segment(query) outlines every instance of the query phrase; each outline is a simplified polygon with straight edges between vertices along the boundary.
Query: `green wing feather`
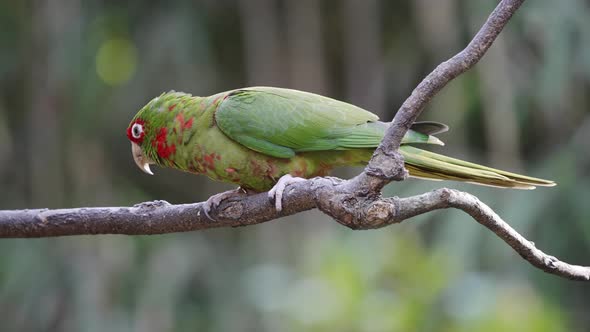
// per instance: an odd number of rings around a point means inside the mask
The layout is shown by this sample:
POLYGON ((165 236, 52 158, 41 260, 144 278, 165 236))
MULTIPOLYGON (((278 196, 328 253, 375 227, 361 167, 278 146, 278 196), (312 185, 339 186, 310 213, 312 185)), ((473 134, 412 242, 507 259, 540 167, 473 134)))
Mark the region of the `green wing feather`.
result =
MULTIPOLYGON (((278 158, 291 158, 298 152, 313 151, 342 150, 364 148, 374 148, 380 143, 388 124, 379 121, 376 115, 353 105, 315 94, 295 90, 266 87, 257 87, 237 90, 230 93, 218 106, 215 116, 217 125, 228 137, 253 150, 278 158)), ((420 143, 443 144, 439 140, 426 134, 410 131, 404 139, 404 143, 420 143)))

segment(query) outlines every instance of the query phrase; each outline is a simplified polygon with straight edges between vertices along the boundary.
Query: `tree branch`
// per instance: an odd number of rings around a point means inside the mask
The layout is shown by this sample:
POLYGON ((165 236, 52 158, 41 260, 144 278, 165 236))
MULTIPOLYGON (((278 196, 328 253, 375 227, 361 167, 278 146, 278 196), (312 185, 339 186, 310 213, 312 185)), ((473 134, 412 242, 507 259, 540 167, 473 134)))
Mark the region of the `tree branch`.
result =
POLYGON ((317 207, 343 225, 355 230, 374 229, 385 227, 434 210, 449 208, 454 208, 464 211, 503 240, 532 265, 547 272, 574 280, 590 281, 590 267, 570 265, 544 253, 517 232, 498 216, 494 211, 471 194, 445 188, 406 198, 382 198, 376 199, 360 196, 347 190, 347 181, 334 178, 316 178, 287 187, 284 198, 284 210, 278 213, 265 193, 248 196, 242 199, 223 201, 213 214, 216 222, 207 218, 202 209, 204 203, 172 205, 164 201, 145 202, 132 207, 81 208, 50 210, 45 209, 29 210, 0 211, 0 237, 40 237, 93 234, 113 234, 144 235, 191 231, 211 228, 245 226, 261 223, 317 207))
POLYGON ((51 210, 47 209, 0 211, 0 237, 41 237, 88 234, 113 234, 142 235, 192 231, 210 228, 245 226, 261 223, 310 209, 317 208, 331 216, 338 222, 353 229, 373 229, 388 226, 437 209, 454 208, 464 211, 503 240, 532 265, 546 272, 575 280, 590 281, 590 267, 570 265, 542 252, 507 224, 489 207, 470 194, 450 189, 439 189, 420 195, 404 198, 380 198, 380 191, 388 182, 405 179, 407 173, 403 166, 403 159, 397 150, 404 135, 429 101, 450 81, 470 68, 480 60, 524 0, 502 0, 474 38, 464 50, 441 64, 420 83, 401 107, 387 133, 364 172, 349 181, 330 177, 312 179, 290 185, 283 195, 283 211, 277 212, 265 193, 239 198, 231 198, 224 201, 210 213, 216 221, 206 218, 202 203, 172 205, 163 201, 146 202, 130 207, 81 208, 51 210))

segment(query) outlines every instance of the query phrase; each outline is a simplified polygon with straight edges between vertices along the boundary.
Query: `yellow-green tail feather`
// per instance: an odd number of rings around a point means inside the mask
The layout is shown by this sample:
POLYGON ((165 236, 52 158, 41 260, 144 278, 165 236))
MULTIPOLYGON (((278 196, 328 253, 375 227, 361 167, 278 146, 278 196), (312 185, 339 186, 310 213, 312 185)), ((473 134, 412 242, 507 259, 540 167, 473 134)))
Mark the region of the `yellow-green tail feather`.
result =
POLYGON ((482 185, 506 188, 525 189, 533 189, 537 186, 556 186, 555 182, 504 171, 465 161, 445 156, 428 151, 422 150, 411 146, 403 145, 400 150, 405 159, 406 167, 412 177, 434 180, 450 180, 466 182, 482 185))

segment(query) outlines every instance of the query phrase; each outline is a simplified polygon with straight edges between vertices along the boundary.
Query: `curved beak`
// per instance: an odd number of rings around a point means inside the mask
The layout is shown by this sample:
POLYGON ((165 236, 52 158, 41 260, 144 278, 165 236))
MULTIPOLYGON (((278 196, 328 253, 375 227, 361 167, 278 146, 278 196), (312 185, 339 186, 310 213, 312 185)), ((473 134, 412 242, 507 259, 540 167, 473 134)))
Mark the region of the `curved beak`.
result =
POLYGON ((154 162, 153 161, 146 157, 143 153, 140 146, 133 142, 131 143, 132 147, 132 154, 135 162, 138 167, 144 172, 148 174, 153 175, 153 173, 150 169, 150 168, 149 164, 154 162))

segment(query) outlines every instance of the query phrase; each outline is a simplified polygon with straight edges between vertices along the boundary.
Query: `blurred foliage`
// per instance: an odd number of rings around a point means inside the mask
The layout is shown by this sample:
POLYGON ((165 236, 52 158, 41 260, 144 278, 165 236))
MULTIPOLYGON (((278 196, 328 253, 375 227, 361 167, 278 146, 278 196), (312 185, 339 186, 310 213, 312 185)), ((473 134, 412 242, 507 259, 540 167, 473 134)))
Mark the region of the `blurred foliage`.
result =
MULTIPOLYGON (((158 168, 151 178, 136 169, 124 131, 135 111, 157 94, 171 89, 204 95, 248 85, 273 85, 313 91, 354 103, 389 119, 425 73, 466 45, 497 1, 485 0, 396 1, 310 0, 95 1, 91 0, 1 1, 0 13, 0 209, 134 204, 141 200, 164 199, 176 203, 198 201, 230 187, 204 178, 158 168)), ((147 237, 104 236, 0 241, 0 331, 522 331, 587 331, 590 324, 590 291, 587 285, 551 276, 532 268, 495 236, 458 211, 438 211, 387 229, 363 232, 348 231, 316 211, 253 227, 147 237)), ((388 186, 386 195, 408 196, 445 185, 475 193, 540 248, 567 261, 587 265, 590 251, 590 156, 590 8, 587 1, 527 1, 479 65, 450 84, 433 101, 421 118, 448 123, 453 130, 444 136, 447 154, 556 180, 558 187, 527 192, 413 180, 388 186)), ((352 176, 358 169, 338 171, 339 176, 352 176)))

